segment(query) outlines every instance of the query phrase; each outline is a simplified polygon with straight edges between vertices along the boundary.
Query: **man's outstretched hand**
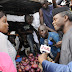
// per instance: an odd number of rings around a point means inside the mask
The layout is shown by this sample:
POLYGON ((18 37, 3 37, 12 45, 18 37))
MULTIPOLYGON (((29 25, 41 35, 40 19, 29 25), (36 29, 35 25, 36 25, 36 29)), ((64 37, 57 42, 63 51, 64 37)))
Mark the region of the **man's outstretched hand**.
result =
POLYGON ((48 59, 47 58, 48 53, 44 53, 38 56, 38 60, 40 63, 41 65, 43 61, 48 59))

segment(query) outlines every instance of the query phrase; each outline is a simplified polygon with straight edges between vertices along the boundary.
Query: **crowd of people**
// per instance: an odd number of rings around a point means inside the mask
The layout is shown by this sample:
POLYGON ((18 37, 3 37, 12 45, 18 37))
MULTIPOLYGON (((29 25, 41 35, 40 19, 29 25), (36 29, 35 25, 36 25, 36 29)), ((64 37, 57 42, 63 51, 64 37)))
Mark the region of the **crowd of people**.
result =
MULTIPOLYGON (((52 3, 54 4, 49 5, 49 2, 46 0, 41 0, 40 3, 42 4, 42 8, 39 10, 38 17, 36 21, 38 21, 39 24, 37 26, 33 24, 37 22, 34 22, 34 17, 36 17, 28 14, 25 15, 25 24, 21 26, 21 30, 18 30, 18 32, 21 32, 17 35, 21 37, 18 38, 22 38, 21 39, 24 47, 23 39, 24 41, 24 37, 21 36, 21 34, 22 34, 26 35, 26 39, 29 45, 30 49, 30 53, 34 53, 32 54, 35 55, 34 46, 35 43, 37 51, 40 55, 38 57, 38 61, 39 61, 41 65, 42 63, 43 71, 46 72, 72 72, 72 14, 71 10, 68 6, 68 2, 70 1, 66 0, 65 0, 67 4, 63 6, 60 5, 61 0, 60 1, 58 5, 56 2, 56 0, 52 0, 52 3), (51 47, 51 52, 49 54, 45 52, 41 54, 40 49, 40 45, 44 45, 44 40, 47 39, 47 45, 51 47), (47 58, 48 56, 52 59, 54 63, 48 61, 47 58), (49 44, 50 40, 52 43, 53 44, 49 44), (37 36, 35 37, 34 38, 34 33, 37 36)), ((17 72, 16 68, 16 64, 15 59, 17 54, 19 49, 19 46, 20 42, 18 45, 18 49, 14 48, 16 45, 14 41, 13 39, 13 41, 9 41, 7 34, 8 34, 9 25, 7 21, 7 18, 4 12, 2 11, 0 11, 0 55, 1 53, 0 60, 0 71, 5 72, 17 72)), ((72 6, 71 1, 69 6, 72 6)))
POLYGON ((39 62, 43 65, 44 71, 55 72, 71 72, 72 70, 71 69, 72 65, 71 67, 72 62, 70 61, 72 61, 71 52, 71 47, 72 49, 71 42, 72 44, 71 40, 72 42, 71 38, 71 34, 72 30, 71 31, 72 27, 72 19, 71 15, 72 17, 72 12, 70 11, 68 7, 59 7, 61 8, 56 8, 54 9, 52 15, 53 13, 53 24, 56 31, 58 30, 62 30, 64 34, 63 36, 61 50, 60 55, 60 59, 59 64, 51 63, 47 61, 46 62, 47 52, 45 55, 45 53, 39 56, 39 62))

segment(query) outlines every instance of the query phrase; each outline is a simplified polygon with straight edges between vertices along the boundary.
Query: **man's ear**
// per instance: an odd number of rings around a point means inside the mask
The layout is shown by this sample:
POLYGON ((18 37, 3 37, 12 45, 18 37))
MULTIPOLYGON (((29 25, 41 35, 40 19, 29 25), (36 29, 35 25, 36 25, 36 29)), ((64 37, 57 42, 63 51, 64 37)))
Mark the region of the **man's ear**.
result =
POLYGON ((68 16, 66 15, 63 17, 65 18, 64 21, 67 21, 68 20, 68 16))

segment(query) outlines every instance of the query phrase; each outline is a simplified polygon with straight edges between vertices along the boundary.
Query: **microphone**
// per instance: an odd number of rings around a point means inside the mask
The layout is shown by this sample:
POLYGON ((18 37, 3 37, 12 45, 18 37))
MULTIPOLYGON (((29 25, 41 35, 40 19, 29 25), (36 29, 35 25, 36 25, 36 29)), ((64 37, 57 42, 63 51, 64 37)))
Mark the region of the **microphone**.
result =
POLYGON ((49 40, 53 43, 49 43, 52 45, 56 44, 56 43, 52 37, 49 38, 49 40))
POLYGON ((48 39, 45 39, 44 41, 44 45, 48 46, 48 39))
POLYGON ((45 39, 44 41, 44 45, 41 45, 40 48, 40 52, 43 53, 50 53, 51 47, 48 46, 48 39, 45 39))

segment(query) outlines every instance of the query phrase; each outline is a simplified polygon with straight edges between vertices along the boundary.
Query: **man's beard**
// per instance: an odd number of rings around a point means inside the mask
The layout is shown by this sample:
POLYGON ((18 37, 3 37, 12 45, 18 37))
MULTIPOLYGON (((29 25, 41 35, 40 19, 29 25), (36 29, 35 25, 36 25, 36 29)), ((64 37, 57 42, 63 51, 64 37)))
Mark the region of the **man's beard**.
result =
POLYGON ((56 31, 58 32, 59 31, 63 31, 64 27, 63 25, 56 31))
POLYGON ((44 39, 47 39, 48 38, 48 34, 45 34, 44 39))

